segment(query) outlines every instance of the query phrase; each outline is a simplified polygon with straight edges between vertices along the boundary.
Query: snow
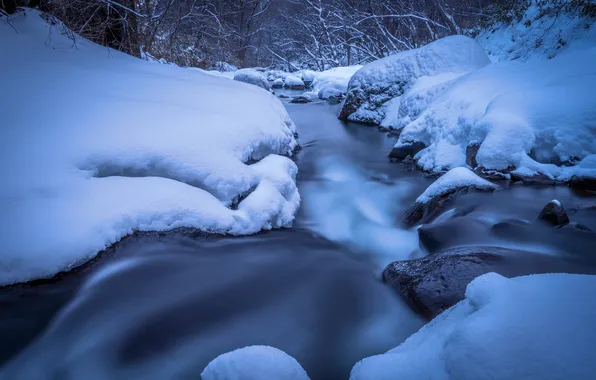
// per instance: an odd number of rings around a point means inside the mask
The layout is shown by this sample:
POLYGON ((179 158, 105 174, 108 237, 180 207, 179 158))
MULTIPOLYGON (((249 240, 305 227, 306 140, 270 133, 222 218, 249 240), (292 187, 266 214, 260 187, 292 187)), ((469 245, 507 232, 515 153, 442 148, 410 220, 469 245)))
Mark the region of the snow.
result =
POLYGON ((263 380, 267 379, 300 380, 309 380, 307 373, 293 357, 278 349, 268 346, 249 346, 226 353, 219 356, 211 362, 208 365, 201 374, 201 379, 206 380, 263 380))
POLYGON ((481 32, 476 39, 485 50, 493 61, 514 60, 525 61, 538 58, 552 58, 561 53, 582 49, 588 46, 593 46, 596 39, 596 30, 595 19, 581 15, 581 7, 571 4, 571 0, 545 1, 532 0, 520 19, 510 23, 499 23, 481 32))
POLYGON ((385 354, 367 358, 355 365, 350 376, 351 380, 431 379, 436 380, 504 380, 583 379, 592 378, 596 368, 596 363, 593 359, 593 349, 596 345, 596 327, 593 322, 596 317, 596 276, 561 274, 541 274, 508 279, 494 273, 489 273, 477 278, 468 285, 466 299, 441 314, 399 346, 385 354))
POLYGON ((367 64, 353 76, 349 83, 348 94, 342 113, 347 112, 346 116, 348 120, 366 123, 380 124, 385 118, 384 104, 407 91, 418 78, 453 73, 461 74, 478 69, 490 63, 489 58, 475 40, 464 36, 451 36, 436 41, 417 49, 402 52, 367 64), (348 110, 346 106, 355 107, 348 110))
POLYGON ((303 70, 299 72, 298 71, 297 76, 299 76, 301 80, 305 82, 305 84, 309 83, 313 84, 312 83, 315 79, 317 77, 317 73, 311 70, 303 70))
POLYGON ((479 166, 487 169, 502 170, 513 167, 527 174, 543 173, 553 178, 563 179, 563 174, 569 171, 558 167, 565 163, 573 163, 596 152, 596 99, 591 95, 596 84, 596 48, 567 53, 550 60, 536 60, 525 62, 503 62, 495 63, 449 81, 437 91, 436 87, 430 87, 425 93, 404 94, 399 101, 392 102, 394 108, 390 113, 394 119, 390 123, 399 127, 404 126, 396 146, 419 141, 425 143, 428 147, 415 155, 419 166, 425 170, 439 171, 465 165, 465 152, 468 145, 481 144, 476 157, 479 166))
POLYGON ((284 80, 282 78, 278 78, 271 82, 271 87, 274 88, 282 88, 284 85, 284 80))
POLYGON ((48 277, 83 263, 134 230, 169 230, 179 227, 190 227, 211 233, 240 235, 256 233, 260 230, 290 226, 301 201, 295 183, 297 167, 287 156, 296 148, 295 127, 280 101, 271 94, 256 87, 191 70, 143 61, 78 38, 76 44, 61 33, 61 26, 46 24, 37 11, 29 10, 11 20, 18 33, 7 23, 0 19, 0 66, 5 71, 21 74, 4 78, 0 101, 3 106, 3 126, 0 130, 1 174, 4 181, 0 191, 2 231, 0 235, 0 285, 48 277), (242 195, 248 195, 234 210, 229 206, 242 195), (244 163, 251 160, 261 160, 251 166, 244 163))
POLYGON ((270 85, 267 79, 263 74, 258 71, 250 68, 247 68, 236 71, 233 78, 234 80, 254 85, 262 88, 268 91, 271 89, 270 85))
POLYGON ((315 95, 318 99, 326 99, 332 96, 341 97, 346 93, 350 79, 362 66, 358 65, 354 66, 338 67, 321 72, 317 72, 312 83, 312 89, 310 93, 315 95))
POLYGON ((284 83, 286 87, 293 88, 299 88, 304 89, 305 85, 303 81, 298 77, 294 75, 290 74, 288 74, 285 78, 284 83))
POLYGON ((437 196, 440 195, 445 194, 455 189, 465 187, 473 186, 480 189, 496 189, 498 186, 480 177, 465 167, 457 167, 447 172, 430 185, 416 200, 417 203, 427 203, 437 196))

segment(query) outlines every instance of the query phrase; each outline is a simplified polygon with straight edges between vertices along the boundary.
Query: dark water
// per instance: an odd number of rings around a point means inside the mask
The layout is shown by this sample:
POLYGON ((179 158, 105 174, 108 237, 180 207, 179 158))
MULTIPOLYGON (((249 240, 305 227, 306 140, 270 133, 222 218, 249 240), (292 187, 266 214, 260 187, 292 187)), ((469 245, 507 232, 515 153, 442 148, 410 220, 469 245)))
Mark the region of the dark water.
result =
MULTIPOLYGON (((407 206, 434 180, 404 165, 390 163, 386 156, 395 140, 373 128, 341 124, 335 117, 339 107, 319 102, 305 105, 288 104, 288 109, 299 130, 303 150, 298 153, 299 185, 303 201, 294 228, 239 238, 218 238, 184 234, 143 234, 128 238, 87 269, 48 283, 0 289, 0 363, 4 363, 1 379, 142 379, 197 378, 208 362, 220 354, 244 346, 260 344, 275 346, 295 357, 313 379, 346 379, 353 364, 363 357, 381 353, 398 344, 425 323, 377 279, 380 268, 391 261, 422 256, 416 230, 401 230, 396 222, 407 206)), ((459 199, 433 226, 440 226, 438 234, 449 237, 445 244, 458 245, 480 244, 522 246, 546 254, 574 258, 592 253, 590 238, 569 230, 554 231, 540 226, 506 229, 495 233, 491 225, 510 218, 533 221, 546 202, 555 198, 571 208, 591 201, 562 187, 534 188, 513 186, 496 194, 470 194, 459 199), (443 222, 448 233, 441 233, 443 222)), ((596 230, 595 214, 588 208, 572 213, 571 219, 596 230)))

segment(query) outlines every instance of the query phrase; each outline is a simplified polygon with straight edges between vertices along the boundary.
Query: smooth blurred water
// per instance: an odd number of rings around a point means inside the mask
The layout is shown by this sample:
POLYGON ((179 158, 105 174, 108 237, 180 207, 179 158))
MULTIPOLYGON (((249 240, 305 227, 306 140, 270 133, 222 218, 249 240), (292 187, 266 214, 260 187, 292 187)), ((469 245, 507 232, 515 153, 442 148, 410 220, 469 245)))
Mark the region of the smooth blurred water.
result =
MULTIPOLYGON (((157 379, 180 378, 197 379, 208 362, 220 354, 247 345, 270 344, 297 358, 313 379, 347 379, 351 366, 361 358, 383 352, 400 343, 424 323, 379 280, 378 273, 388 262, 422 256, 416 229, 406 230, 398 226, 404 211, 433 179, 404 165, 388 162, 387 154, 396 140, 373 128, 341 123, 335 118, 340 107, 318 102, 312 104, 286 105, 298 128, 303 149, 296 157, 300 169, 298 182, 303 200, 294 228, 239 238, 218 238, 188 233, 136 235, 125 240, 87 269, 66 275, 60 280, 0 289, 0 347, 1 379, 157 379)), ((457 200, 434 225, 448 224, 447 233, 452 245, 486 244, 537 247, 548 253, 560 255, 581 251, 587 242, 572 234, 547 232, 539 227, 521 231, 505 231, 496 236, 490 228, 494 223, 511 218, 533 221, 546 202, 555 197, 568 206, 587 202, 564 187, 535 188, 515 187, 493 194, 470 194, 457 200)), ((592 211, 574 213, 572 218, 596 230, 592 211)))

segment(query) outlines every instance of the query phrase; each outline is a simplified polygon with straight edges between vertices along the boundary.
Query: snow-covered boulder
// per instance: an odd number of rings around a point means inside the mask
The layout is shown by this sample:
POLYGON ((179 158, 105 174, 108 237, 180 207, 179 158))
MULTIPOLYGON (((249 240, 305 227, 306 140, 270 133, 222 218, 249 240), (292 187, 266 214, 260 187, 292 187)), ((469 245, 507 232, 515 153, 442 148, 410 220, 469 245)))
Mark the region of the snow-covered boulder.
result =
POLYGON ((553 180, 568 181, 576 169, 565 168, 596 152, 596 97, 591 96, 596 85, 596 47, 586 50, 565 53, 550 60, 534 60, 526 62, 504 62, 494 63, 450 81, 444 89, 428 96, 409 97, 410 102, 398 101, 393 106, 399 109, 392 111, 400 121, 400 126, 405 126, 395 147, 416 142, 427 146, 415 156, 419 167, 425 170, 439 171, 469 164, 477 164, 480 170, 485 172, 496 171, 526 177, 542 174, 553 180))
POLYGON ((306 87, 310 87, 317 76, 317 73, 311 70, 304 70, 297 73, 299 77, 304 83, 306 87))
POLYGON ((280 101, 271 94, 255 87, 192 70, 146 62, 77 37, 75 48, 71 39, 62 33, 61 25, 51 25, 42 19, 38 11, 28 10, 25 15, 13 15, 9 24, 0 17, 0 65, 5 71, 19 74, 3 78, 0 102, 3 106, 3 119, 0 131, 0 174, 3 179, 0 188, 0 225, 0 285, 53 276, 83 263, 123 237, 138 230, 167 231, 181 226, 212 233, 241 235, 291 225, 300 200, 295 183, 297 167, 288 157, 297 146, 294 124, 280 101))
POLYGON ((307 373, 295 359, 284 352, 278 349, 268 346, 249 346, 226 353, 219 356, 212 361, 208 365, 201 374, 201 380, 272 380, 276 379, 283 380, 309 380, 307 373))
POLYGON ((362 66, 349 66, 345 67, 339 67, 316 73, 315 79, 313 80, 311 93, 320 99, 326 99, 331 96, 338 98, 343 97, 347 90, 350 79, 362 66))
POLYGON ((404 221, 405 224, 410 226, 421 222, 423 223, 435 216, 442 206, 457 196, 472 191, 477 191, 488 192, 496 190, 498 186, 478 176, 468 169, 463 167, 457 167, 444 174, 426 189, 417 199, 413 207, 408 211, 404 221))
POLYGON ((350 81, 346 99, 339 116, 340 119, 378 125, 385 119, 385 112, 384 105, 391 100, 404 94, 412 85, 416 79, 422 77, 442 75, 446 73, 464 73, 478 69, 490 63, 489 58, 475 40, 464 36, 450 36, 431 43, 420 48, 399 53, 373 62, 365 66, 355 74, 350 81))
POLYGON ((293 90, 303 90, 305 89, 305 85, 303 81, 298 77, 290 74, 285 77, 284 82, 285 87, 286 87, 293 90))
POLYGON ((452 308, 442 313, 399 346, 385 354, 367 358, 356 364, 352 370, 350 380, 385 380, 408 379, 459 380, 502 380, 589 379, 596 373, 596 363, 593 359, 593 349, 596 344, 596 327, 593 322, 596 318, 596 275, 542 274, 508 279, 492 272, 477 278, 468 285, 465 299, 452 308))
POLYGON ((236 72, 233 79, 242 82, 254 85, 262 88, 270 92, 271 87, 266 77, 260 72, 254 69, 246 68, 247 69, 242 69, 236 72))
POLYGON ((284 87, 284 81, 282 78, 278 78, 271 82, 271 87, 275 89, 282 88, 284 87))

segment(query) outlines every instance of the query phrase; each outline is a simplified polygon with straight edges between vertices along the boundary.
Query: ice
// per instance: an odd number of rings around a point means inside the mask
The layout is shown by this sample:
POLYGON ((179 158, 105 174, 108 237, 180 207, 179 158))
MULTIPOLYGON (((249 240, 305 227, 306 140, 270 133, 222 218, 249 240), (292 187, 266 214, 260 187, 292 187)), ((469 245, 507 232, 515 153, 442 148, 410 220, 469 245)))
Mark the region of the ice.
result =
POLYGON ((596 370, 596 364, 592 358, 592 351, 596 343, 596 328, 593 323, 596 313, 596 276, 561 274, 541 274, 508 279, 494 273, 490 273, 479 277, 469 284, 466 293, 466 299, 441 314, 399 346, 385 354, 364 359, 353 368, 350 380, 414 379, 453 380, 503 380, 584 379, 591 378, 596 370))
POLYGON ((297 167, 287 156, 296 148, 295 127, 280 101, 271 94, 256 87, 191 70, 143 61, 78 38, 74 42, 63 34, 61 24, 51 25, 43 20, 37 11, 29 10, 10 21, 18 32, 0 19, 0 66, 6 72, 20 72, 19 76, 4 77, 0 101, 3 106, 3 126, 0 130, 1 174, 4 179, 0 192, 2 231, 0 235, 0 285, 48 277, 83 263, 124 236, 138 230, 169 230, 179 227, 192 227, 209 233, 230 234, 251 234, 266 229, 290 226, 300 201, 295 182, 297 167))
POLYGON ((211 362, 208 365, 201 374, 202 380, 263 380, 267 379, 292 380, 309 380, 307 373, 293 357, 278 349, 268 346, 249 346, 226 353, 219 356, 211 362))
POLYGON ((268 91, 271 89, 270 85, 266 77, 261 73, 254 69, 246 68, 236 71, 233 78, 234 80, 254 85, 262 88, 268 91))
POLYGON ((458 188, 472 186, 481 189, 496 189, 498 186, 478 176, 468 169, 463 167, 457 167, 447 172, 429 186, 415 201, 419 203, 426 203, 430 201, 436 196, 441 195, 458 188))
POLYGON ((348 94, 340 117, 359 122, 376 124, 380 124, 386 118, 384 106, 387 102, 409 90, 418 78, 447 74, 453 76, 475 70, 491 63, 486 54, 476 41, 468 37, 462 36, 451 36, 436 41, 417 49, 405 51, 367 64, 353 76, 349 83, 348 94))

